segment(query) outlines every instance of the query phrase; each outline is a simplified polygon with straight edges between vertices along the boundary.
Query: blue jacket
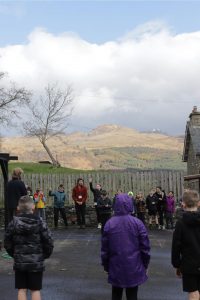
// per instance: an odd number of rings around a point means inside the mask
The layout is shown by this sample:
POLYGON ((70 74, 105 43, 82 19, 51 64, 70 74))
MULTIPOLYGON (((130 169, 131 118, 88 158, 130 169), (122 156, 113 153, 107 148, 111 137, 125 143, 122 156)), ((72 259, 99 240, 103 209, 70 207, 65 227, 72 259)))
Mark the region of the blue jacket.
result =
POLYGON ((57 208, 63 208, 65 203, 66 197, 66 196, 65 192, 53 191, 55 192, 49 191, 49 196, 53 196, 54 198, 54 207, 57 208))
POLYGON ((133 206, 132 200, 127 194, 120 194, 116 196, 114 208, 114 216, 109 219, 105 225, 102 237, 101 257, 104 268, 108 273, 108 282, 117 287, 125 288, 138 286, 147 280, 146 270, 148 266, 150 258, 150 248, 149 241, 146 229, 143 223, 138 219, 132 216, 133 206))

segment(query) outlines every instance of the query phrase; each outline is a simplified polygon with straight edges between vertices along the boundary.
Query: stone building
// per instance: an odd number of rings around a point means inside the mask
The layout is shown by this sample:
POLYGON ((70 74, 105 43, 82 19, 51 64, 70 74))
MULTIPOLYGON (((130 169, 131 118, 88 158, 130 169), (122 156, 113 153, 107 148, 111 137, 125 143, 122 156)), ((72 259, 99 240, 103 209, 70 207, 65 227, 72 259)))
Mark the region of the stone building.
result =
POLYGON ((200 112, 198 111, 196 106, 195 105, 189 117, 189 120, 187 121, 185 135, 184 145, 183 156, 183 161, 188 163, 187 164, 187 173, 188 175, 184 177, 185 183, 186 181, 185 187, 193 188, 199 190, 200 188, 200 112))

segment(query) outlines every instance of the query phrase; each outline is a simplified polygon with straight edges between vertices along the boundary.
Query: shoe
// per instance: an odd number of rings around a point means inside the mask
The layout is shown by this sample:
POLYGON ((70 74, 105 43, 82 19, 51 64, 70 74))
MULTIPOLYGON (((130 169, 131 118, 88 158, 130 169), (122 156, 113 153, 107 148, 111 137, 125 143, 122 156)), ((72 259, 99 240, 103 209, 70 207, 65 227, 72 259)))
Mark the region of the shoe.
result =
POLYGON ((85 225, 81 225, 83 226, 80 228, 85 229, 85 225))
POLYGON ((102 227, 101 223, 98 223, 98 227, 96 228, 101 229, 102 227))

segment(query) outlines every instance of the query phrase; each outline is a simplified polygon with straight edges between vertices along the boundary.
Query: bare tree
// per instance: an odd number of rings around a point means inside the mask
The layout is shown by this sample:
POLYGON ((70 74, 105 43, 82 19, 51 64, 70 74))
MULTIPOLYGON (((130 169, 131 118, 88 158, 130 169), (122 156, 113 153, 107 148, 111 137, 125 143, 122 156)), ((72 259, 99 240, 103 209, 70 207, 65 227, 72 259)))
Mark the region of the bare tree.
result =
POLYGON ((14 83, 10 83, 8 88, 6 88, 4 84, 2 84, 4 78, 6 74, 2 72, 0 72, 0 119, 1 123, 11 124, 11 117, 15 116, 19 117, 19 107, 22 105, 29 103, 30 99, 31 93, 24 88, 17 88, 14 83))
POLYGON ((43 96, 40 96, 39 100, 35 104, 29 103, 28 106, 31 114, 29 120, 24 123, 24 127, 25 131, 28 136, 33 136, 37 137, 46 151, 50 158, 52 162, 53 166, 59 167, 60 164, 53 154, 49 147, 48 148, 47 141, 51 138, 57 136, 63 133, 67 126, 67 121, 72 113, 72 109, 71 105, 73 100, 72 95, 72 90, 69 86, 64 90, 57 88, 57 85, 49 85, 45 88, 45 92, 43 96))

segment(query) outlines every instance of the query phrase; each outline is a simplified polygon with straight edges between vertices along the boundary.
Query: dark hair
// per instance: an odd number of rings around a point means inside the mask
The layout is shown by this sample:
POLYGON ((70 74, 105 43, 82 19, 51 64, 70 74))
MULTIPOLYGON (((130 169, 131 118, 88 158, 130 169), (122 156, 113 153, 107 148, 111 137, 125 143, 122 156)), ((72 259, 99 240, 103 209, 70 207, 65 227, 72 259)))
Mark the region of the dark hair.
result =
POLYGON ((160 188, 158 189, 162 190, 161 186, 156 186, 156 188, 160 188))
POLYGON ((61 184, 57 187, 60 188, 64 188, 64 186, 65 185, 61 184))
POLYGON ((83 178, 78 178, 77 180, 77 184, 79 184, 79 181, 83 181, 84 184, 84 182, 83 178))
POLYGON ((107 191, 106 190, 102 190, 101 193, 102 196, 106 196, 107 195, 107 191))

